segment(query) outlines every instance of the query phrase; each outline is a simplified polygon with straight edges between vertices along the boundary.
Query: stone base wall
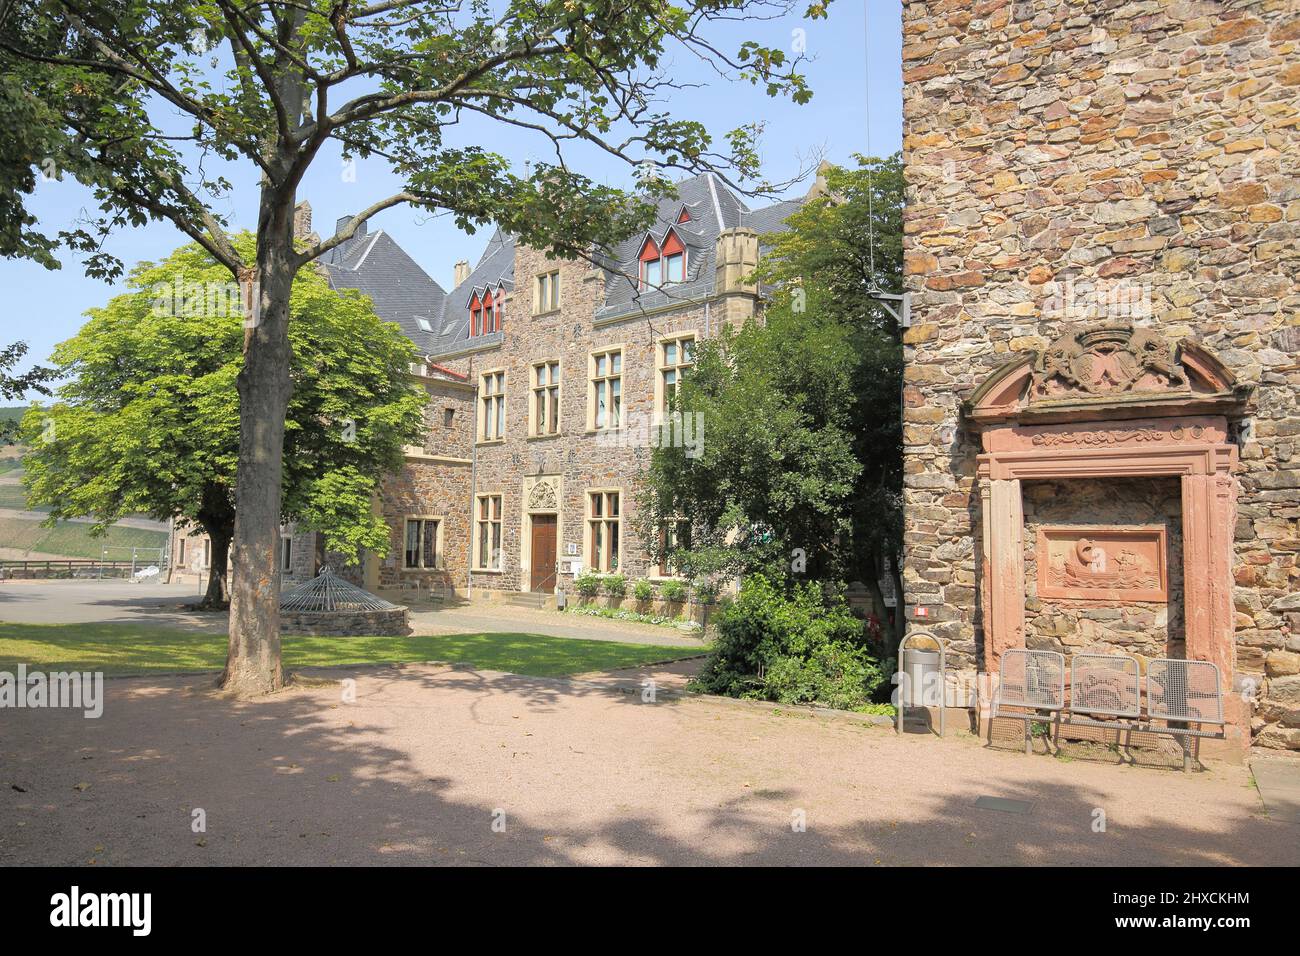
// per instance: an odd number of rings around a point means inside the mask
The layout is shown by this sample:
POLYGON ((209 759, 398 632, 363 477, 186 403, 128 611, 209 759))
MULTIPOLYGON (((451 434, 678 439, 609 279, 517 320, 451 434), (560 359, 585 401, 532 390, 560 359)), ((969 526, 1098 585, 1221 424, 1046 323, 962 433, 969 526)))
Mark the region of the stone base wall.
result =
POLYGON ((412 632, 408 622, 408 610, 402 606, 391 610, 370 611, 318 612, 288 612, 281 615, 281 634, 327 636, 406 636, 412 632))
POLYGON ((933 625, 949 641, 956 664, 974 666, 984 635, 974 587, 981 534, 974 465, 979 440, 964 427, 959 405, 993 369, 1018 352, 1042 349, 1066 327, 1120 319, 1155 328, 1168 340, 1193 339, 1214 352, 1255 395, 1236 437, 1240 452, 1235 552, 1236 678, 1255 695, 1254 744, 1300 750, 1300 526, 1300 363, 1300 60, 1300 7, 1292 0, 1061 3, 1057 0, 905 1, 903 11, 905 214, 905 270, 914 323, 905 336, 905 594, 910 620, 933 625))

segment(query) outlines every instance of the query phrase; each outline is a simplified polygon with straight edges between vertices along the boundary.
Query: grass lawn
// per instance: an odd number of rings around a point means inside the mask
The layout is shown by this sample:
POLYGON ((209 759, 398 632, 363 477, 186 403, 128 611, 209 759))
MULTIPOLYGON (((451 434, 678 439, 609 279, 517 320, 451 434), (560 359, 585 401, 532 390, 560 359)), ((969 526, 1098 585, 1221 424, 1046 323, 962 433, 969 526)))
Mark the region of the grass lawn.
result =
MULTIPOLYGON (((109 547, 108 560, 131 560, 130 547, 159 548, 166 546, 167 533, 138 528, 116 526, 110 527, 104 537, 92 537, 90 533, 91 525, 83 522, 63 522, 51 527, 43 527, 39 521, 16 518, 0 518, 0 546, 74 558, 99 559, 104 548, 109 547)), ((157 560, 155 555, 144 555, 143 560, 157 560)))
MULTIPOLYGON (((532 676, 555 676, 625 667, 698 655, 701 650, 515 633, 482 633, 441 636, 381 637, 283 637, 283 656, 285 668, 420 661, 443 661, 532 676)), ((218 670, 225 666, 226 636, 164 628, 144 628, 128 624, 81 624, 41 625, 0 623, 0 670, 13 672, 18 663, 47 670, 89 670, 117 674, 157 671, 218 670)))

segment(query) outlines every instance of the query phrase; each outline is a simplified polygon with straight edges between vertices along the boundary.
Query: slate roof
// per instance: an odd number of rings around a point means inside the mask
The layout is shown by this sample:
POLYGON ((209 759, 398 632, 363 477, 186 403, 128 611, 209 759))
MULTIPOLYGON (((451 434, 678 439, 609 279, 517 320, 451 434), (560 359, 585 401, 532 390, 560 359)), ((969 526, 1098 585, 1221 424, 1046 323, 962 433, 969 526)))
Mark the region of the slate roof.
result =
POLYGON ((686 280, 665 289, 640 290, 637 283, 639 272, 638 258, 647 233, 629 238, 614 251, 619 264, 607 274, 605 301, 595 314, 596 319, 610 319, 711 296, 715 279, 716 240, 722 231, 737 227, 750 227, 762 235, 785 229, 783 219, 799 208, 802 200, 787 200, 753 211, 741 199, 709 172, 676 183, 676 197, 659 201, 655 223, 647 234, 660 246, 670 230, 674 230, 687 249, 686 280), (684 206, 691 220, 681 225, 676 222, 684 206))
POLYGON ((404 334, 425 352, 436 344, 439 325, 432 317, 441 317, 446 292, 383 230, 367 232, 364 223, 351 239, 326 253, 320 260, 327 270, 332 287, 356 289, 371 298, 377 315, 383 320, 397 323, 404 334), (421 326, 421 318, 433 329, 427 332, 421 326))
MULTIPOLYGON (((592 318, 611 319, 712 296, 715 277, 716 240, 723 230, 744 226, 765 235, 785 228, 783 220, 799 208, 803 199, 786 200, 754 210, 707 172, 676 183, 676 196, 660 201, 652 229, 620 244, 608 260, 604 301, 592 318), (687 248, 686 280, 665 290, 637 289, 638 257, 647 234, 660 244, 672 229, 687 248), (684 207, 690 217, 687 223, 676 223, 684 207)), ((451 354, 470 345, 468 305, 473 294, 489 287, 514 290, 515 237, 497 228, 467 279, 447 293, 383 230, 367 234, 362 225, 357 235, 321 258, 334 288, 355 288, 372 298, 377 315, 396 324, 428 356, 451 354)), ((500 332, 473 338, 473 345, 489 345, 502 340, 500 332)))

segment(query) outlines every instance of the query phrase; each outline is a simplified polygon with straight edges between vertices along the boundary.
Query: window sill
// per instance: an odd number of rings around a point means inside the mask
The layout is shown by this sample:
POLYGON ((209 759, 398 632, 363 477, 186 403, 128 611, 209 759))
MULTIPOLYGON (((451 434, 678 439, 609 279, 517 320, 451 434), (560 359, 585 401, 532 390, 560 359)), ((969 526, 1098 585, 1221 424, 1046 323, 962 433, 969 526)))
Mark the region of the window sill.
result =
POLYGON ((425 567, 404 567, 400 569, 400 573, 445 573, 446 569, 442 567, 427 568, 425 567))
POLYGON ((527 438, 528 441, 540 441, 556 439, 564 436, 563 432, 529 435, 527 438))
POLYGON ((532 318, 537 319, 558 316, 562 311, 562 307, 539 312, 532 313, 532 318))
POLYGON ((472 573, 479 574, 502 574, 504 569, 476 568, 472 568, 472 573))
POLYGON ((505 444, 505 438, 499 438, 495 439, 479 439, 476 443, 477 446, 488 446, 501 445, 505 444))
POLYGON ((585 434, 589 435, 616 434, 624 432, 628 429, 626 425, 618 425, 620 426, 598 428, 590 427, 585 430, 585 434))

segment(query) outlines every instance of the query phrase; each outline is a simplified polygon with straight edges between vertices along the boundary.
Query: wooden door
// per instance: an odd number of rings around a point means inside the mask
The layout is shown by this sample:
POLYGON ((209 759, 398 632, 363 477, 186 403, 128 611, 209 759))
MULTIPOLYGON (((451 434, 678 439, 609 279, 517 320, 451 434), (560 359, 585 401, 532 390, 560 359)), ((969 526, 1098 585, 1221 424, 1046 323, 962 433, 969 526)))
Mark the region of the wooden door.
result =
POLYGON ((557 515, 532 515, 531 520, 532 529, 531 552, 531 591, 552 593, 555 589, 558 557, 556 548, 557 530, 557 515))

